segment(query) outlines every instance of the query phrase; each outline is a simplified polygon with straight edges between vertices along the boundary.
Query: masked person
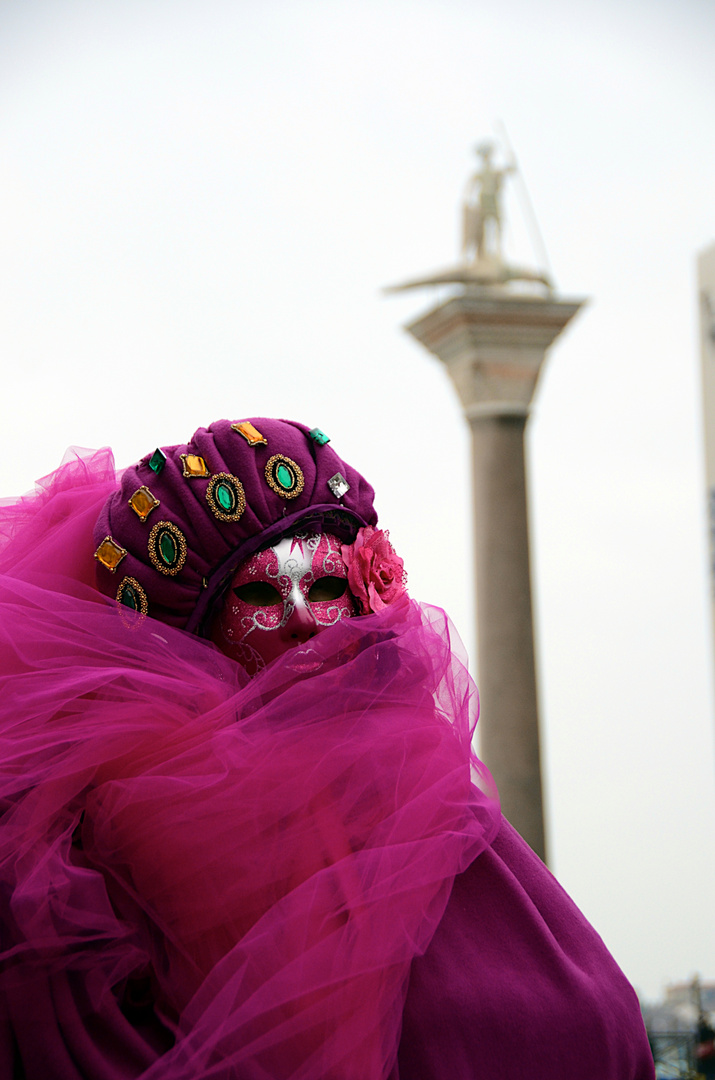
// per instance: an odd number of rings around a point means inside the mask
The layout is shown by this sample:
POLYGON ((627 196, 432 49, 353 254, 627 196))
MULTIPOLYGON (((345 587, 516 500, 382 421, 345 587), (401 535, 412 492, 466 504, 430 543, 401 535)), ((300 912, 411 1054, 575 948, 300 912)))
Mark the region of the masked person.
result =
POLYGON ((214 422, 185 445, 159 448, 119 475, 108 452, 71 458, 32 495, 0 509, 0 807, 0 1075, 25 1080, 230 1080, 522 1080, 648 1080, 654 1069, 635 996, 602 943, 538 859, 500 816, 494 785, 471 748, 478 702, 458 640, 444 613, 408 598, 403 564, 378 526, 370 484, 338 456, 322 431, 279 420, 214 422))

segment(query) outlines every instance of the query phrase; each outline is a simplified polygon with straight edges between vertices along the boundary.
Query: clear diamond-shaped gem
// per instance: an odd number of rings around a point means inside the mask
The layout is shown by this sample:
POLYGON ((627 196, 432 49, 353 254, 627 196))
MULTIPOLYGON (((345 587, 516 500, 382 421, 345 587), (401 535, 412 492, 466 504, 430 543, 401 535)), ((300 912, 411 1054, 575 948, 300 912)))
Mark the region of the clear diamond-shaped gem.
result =
POLYGON ((340 499, 350 490, 350 486, 346 479, 342 474, 338 472, 331 477, 327 482, 329 488, 336 498, 340 499))

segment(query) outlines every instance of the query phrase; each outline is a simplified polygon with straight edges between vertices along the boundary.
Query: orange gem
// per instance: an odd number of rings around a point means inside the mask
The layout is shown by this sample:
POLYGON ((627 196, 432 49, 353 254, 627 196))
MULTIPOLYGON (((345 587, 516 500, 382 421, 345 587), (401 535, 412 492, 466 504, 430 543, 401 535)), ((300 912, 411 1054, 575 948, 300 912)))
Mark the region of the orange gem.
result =
POLYGON ((232 429, 243 436, 252 447, 260 444, 268 445, 267 440, 255 427, 252 423, 247 421, 239 423, 235 423, 231 425, 232 429))
POLYGON ((160 501, 154 497, 150 490, 145 485, 136 490, 128 501, 130 506, 143 522, 155 507, 160 505, 160 501))
POLYGON ((123 548, 114 541, 111 536, 107 536, 101 543, 94 554, 96 559, 109 570, 114 573, 118 565, 127 554, 127 550, 123 548))
POLYGON ((183 477, 205 477, 211 475, 205 461, 201 456, 190 454, 182 454, 181 457, 183 464, 183 477))

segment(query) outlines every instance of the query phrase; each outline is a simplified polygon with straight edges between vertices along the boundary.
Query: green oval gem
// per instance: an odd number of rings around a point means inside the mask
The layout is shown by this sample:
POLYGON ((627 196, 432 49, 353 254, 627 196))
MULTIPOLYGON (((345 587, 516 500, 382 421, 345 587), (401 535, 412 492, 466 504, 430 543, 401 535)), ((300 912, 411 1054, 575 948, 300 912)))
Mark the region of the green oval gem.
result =
POLYGON ((131 585, 128 584, 123 587, 121 598, 121 602, 123 605, 136 611, 139 609, 139 604, 134 590, 131 585))
POLYGON ((290 491, 295 485, 295 477, 291 470, 284 464, 280 463, 277 467, 275 475, 277 481, 285 490, 290 491))
POLYGON ((216 498, 223 510, 229 513, 234 511, 236 504, 236 497, 232 487, 225 483, 221 483, 216 486, 215 493, 216 498))
POLYGON ((168 567, 173 566, 177 559, 177 547, 176 542, 171 533, 167 531, 163 531, 160 536, 158 545, 160 556, 168 567))

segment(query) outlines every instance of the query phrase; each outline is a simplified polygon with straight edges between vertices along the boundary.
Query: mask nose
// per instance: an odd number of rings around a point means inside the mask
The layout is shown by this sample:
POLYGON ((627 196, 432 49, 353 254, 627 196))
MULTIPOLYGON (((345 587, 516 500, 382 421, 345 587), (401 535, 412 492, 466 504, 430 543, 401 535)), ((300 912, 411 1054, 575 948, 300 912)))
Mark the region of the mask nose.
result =
POLYGON ((295 598, 293 611, 287 621, 281 629, 281 639, 289 646, 302 644, 317 634, 319 626, 302 595, 299 599, 295 598))

